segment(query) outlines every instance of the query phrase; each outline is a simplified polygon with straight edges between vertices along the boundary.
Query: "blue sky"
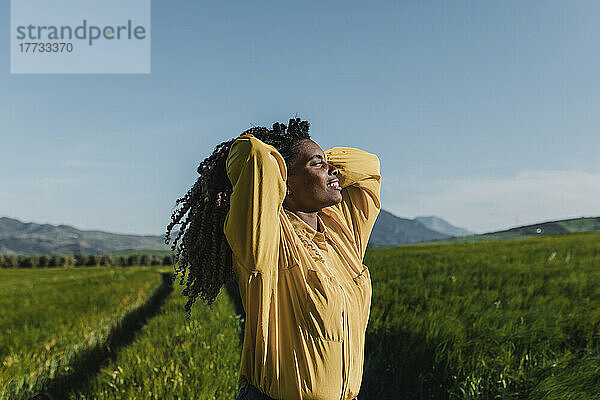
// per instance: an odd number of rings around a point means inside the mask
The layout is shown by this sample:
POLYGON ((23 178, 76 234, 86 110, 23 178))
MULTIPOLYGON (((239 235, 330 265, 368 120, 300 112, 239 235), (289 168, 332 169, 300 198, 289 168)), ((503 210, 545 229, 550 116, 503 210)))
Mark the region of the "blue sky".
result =
MULTIPOLYGON (((340 145, 358 147, 377 154, 382 162, 382 207, 404 218, 435 214, 456 225, 481 233, 517 225, 570 217, 600 215, 600 27, 599 2, 520 1, 386 2, 241 2, 153 1, 152 6, 152 74, 50 74, 28 75, 10 74, 9 28, 0 44, 0 214, 30 222, 60 224, 125 233, 163 234, 175 201, 195 182, 197 164, 212 152, 215 145, 252 126, 284 122, 296 115, 311 122, 311 136, 324 148, 340 145)), ((3 26, 10 27, 9 4, 3 1, 0 16, 3 26)))

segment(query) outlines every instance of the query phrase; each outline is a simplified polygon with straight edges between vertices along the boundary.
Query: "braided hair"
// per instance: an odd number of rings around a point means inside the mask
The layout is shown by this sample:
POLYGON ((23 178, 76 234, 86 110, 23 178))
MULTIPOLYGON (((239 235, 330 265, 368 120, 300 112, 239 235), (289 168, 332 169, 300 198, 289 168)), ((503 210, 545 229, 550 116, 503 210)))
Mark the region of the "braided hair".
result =
MULTIPOLYGON (((166 231, 165 243, 169 244, 174 227, 181 224, 179 231, 172 243, 171 250, 176 252, 174 259, 175 276, 181 274, 179 284, 183 285, 187 269, 187 278, 182 294, 188 298, 185 305, 186 319, 190 319, 191 307, 199 296, 208 306, 213 303, 223 285, 234 278, 232 263, 232 251, 225 237, 223 230, 224 223, 229 210, 232 186, 226 172, 226 160, 230 149, 236 138, 216 145, 212 154, 201 162, 197 170, 200 176, 184 196, 176 200, 176 204, 166 231)), ((280 123, 274 123, 271 130, 264 127, 253 127, 243 132, 240 136, 248 133, 279 151, 288 166, 297 154, 299 142, 309 138, 309 123, 296 118, 290 119, 287 127, 280 123)))

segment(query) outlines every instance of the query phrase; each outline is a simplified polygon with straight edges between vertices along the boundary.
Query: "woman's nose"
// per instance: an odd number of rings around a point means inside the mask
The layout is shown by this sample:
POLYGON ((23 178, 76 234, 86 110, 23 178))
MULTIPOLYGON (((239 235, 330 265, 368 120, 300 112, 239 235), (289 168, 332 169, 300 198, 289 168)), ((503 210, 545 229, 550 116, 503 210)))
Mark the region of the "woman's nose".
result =
POLYGON ((338 170, 333 164, 329 164, 329 174, 333 175, 337 175, 339 171, 338 170))

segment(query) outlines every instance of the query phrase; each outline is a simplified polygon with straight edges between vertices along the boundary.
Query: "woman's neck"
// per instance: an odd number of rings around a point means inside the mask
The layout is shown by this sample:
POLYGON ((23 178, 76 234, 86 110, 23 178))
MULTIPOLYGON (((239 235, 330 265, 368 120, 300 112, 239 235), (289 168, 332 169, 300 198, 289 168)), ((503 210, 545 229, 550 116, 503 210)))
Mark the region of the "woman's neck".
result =
POLYGON ((316 231, 319 231, 317 212, 305 212, 297 210, 296 211, 292 211, 293 213, 305 222, 316 231))

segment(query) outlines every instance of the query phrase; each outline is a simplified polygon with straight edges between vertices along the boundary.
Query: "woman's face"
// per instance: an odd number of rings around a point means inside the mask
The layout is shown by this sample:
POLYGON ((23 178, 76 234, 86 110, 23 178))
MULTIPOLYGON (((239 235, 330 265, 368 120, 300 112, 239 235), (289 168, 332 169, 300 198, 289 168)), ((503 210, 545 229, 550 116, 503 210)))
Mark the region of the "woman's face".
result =
POLYGON ((306 139, 297 144, 297 154, 287 167, 288 175, 287 179, 288 193, 284 202, 284 207, 291 211, 316 212, 323 208, 337 204, 342 201, 341 189, 337 176, 338 172, 337 168, 327 162, 323 151, 313 140, 306 139))

